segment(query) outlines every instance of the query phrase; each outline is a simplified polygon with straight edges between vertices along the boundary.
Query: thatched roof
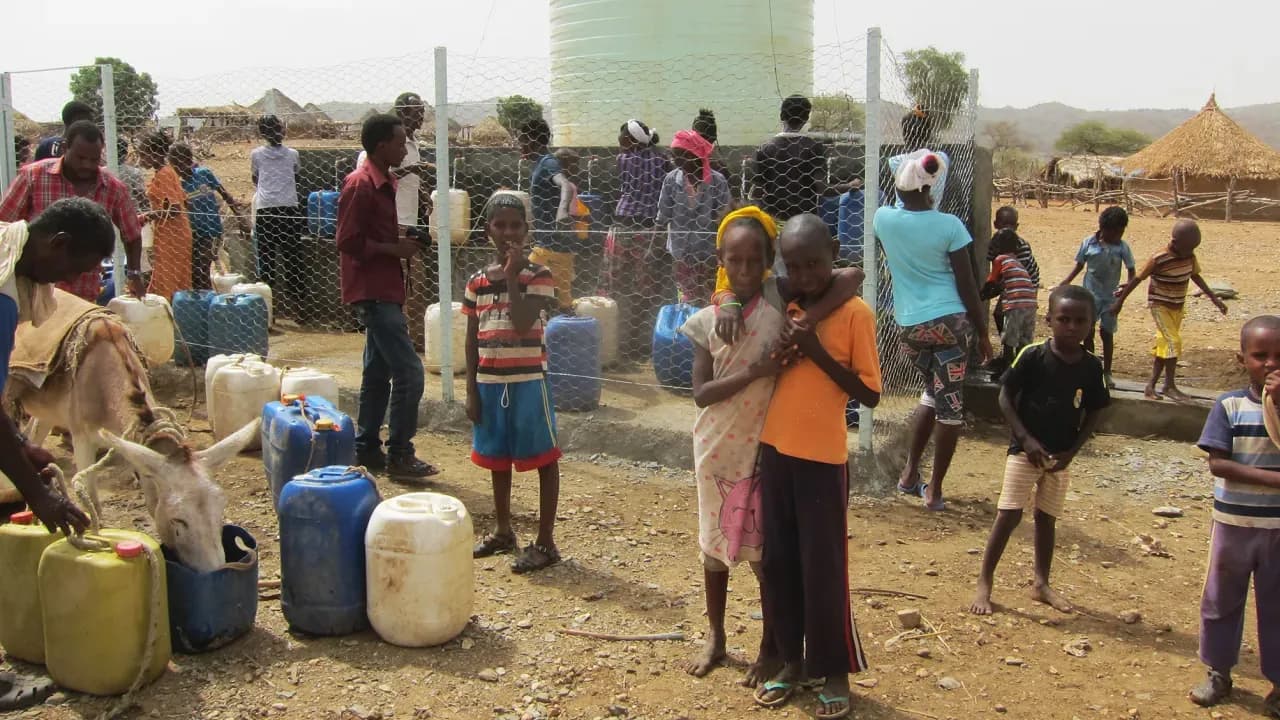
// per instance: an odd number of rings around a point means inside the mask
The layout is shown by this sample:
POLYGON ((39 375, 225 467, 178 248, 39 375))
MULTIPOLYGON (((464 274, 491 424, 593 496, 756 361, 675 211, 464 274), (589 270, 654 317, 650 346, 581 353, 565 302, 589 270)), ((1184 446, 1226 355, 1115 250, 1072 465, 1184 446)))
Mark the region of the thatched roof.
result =
POLYGON ((1214 96, 1212 95, 1199 113, 1142 150, 1122 161, 1124 169, 1149 177, 1168 177, 1177 171, 1189 176, 1250 179, 1280 179, 1280 153, 1249 133, 1221 111, 1214 96))
POLYGON ((1117 156, 1087 155, 1069 155, 1053 159, 1050 164, 1054 174, 1067 177, 1073 184, 1093 183, 1100 169, 1104 179, 1123 179, 1124 174, 1120 166, 1124 158, 1117 156))
POLYGON ((197 107, 185 107, 176 109, 176 115, 181 118, 191 117, 196 118, 246 117, 253 117, 255 114, 252 109, 235 103, 228 104, 230 105, 197 107))

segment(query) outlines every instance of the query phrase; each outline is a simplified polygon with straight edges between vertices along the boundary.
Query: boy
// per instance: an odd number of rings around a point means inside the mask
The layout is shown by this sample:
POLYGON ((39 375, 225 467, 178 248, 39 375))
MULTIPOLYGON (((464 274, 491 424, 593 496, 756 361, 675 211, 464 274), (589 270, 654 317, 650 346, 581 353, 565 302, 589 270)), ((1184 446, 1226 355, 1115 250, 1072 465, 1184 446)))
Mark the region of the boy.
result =
POLYGON ((1181 326, 1185 315, 1185 304, 1189 281, 1194 282, 1225 316, 1228 308, 1205 283, 1200 273, 1200 267, 1194 253, 1201 241, 1200 230, 1194 220, 1184 219, 1175 223, 1169 245, 1152 257, 1117 295, 1112 310, 1113 316, 1119 314, 1127 297, 1144 279, 1151 278, 1147 301, 1157 328, 1153 350, 1153 370, 1144 394, 1149 400, 1158 398, 1155 388, 1163 370, 1165 377, 1163 394, 1173 401, 1183 401, 1189 398, 1176 387, 1176 374, 1177 360, 1182 350, 1181 326))
MULTIPOLYGON (((1131 248, 1122 238, 1129 222, 1125 209, 1111 205, 1100 214, 1098 231, 1086 238, 1077 253, 1075 266, 1061 284, 1068 285, 1083 270, 1087 268, 1083 284, 1093 295, 1095 302, 1095 316, 1103 350, 1104 377, 1108 388, 1115 388, 1111 374, 1114 349, 1114 336, 1118 327, 1117 314, 1113 307, 1115 293, 1119 285, 1122 264, 1127 270, 1129 281, 1133 281, 1136 264, 1131 248)), ((1083 347, 1091 353, 1095 350, 1092 329, 1083 347)))
POLYGON ((1007 228, 997 232, 991 243, 991 252, 996 253, 992 261, 992 269, 984 289, 984 299, 993 295, 994 288, 999 287, 999 299, 996 312, 1003 310, 1001 333, 1003 354, 998 366, 1001 372, 1007 368, 1023 347, 1031 343, 1035 337, 1036 325, 1037 295, 1036 286, 1028 271, 1016 254, 1020 240, 1013 230, 1007 228))
POLYGON ((764 537, 763 571, 766 624, 774 630, 775 656, 784 663, 781 671, 755 694, 757 704, 773 708, 786 702, 804 677, 826 678, 819 699, 822 707, 817 716, 825 720, 845 717, 850 713, 849 673, 862 671, 867 665, 856 633, 849 600, 847 537, 847 433, 844 411, 850 397, 871 408, 879 403, 881 386, 874 314, 863 300, 854 296, 810 331, 803 326, 803 308, 813 306, 830 290, 838 247, 824 222, 814 214, 802 214, 787 221, 779 242, 791 288, 800 299, 788 309, 792 316, 780 338, 782 346, 796 345, 804 357, 779 376, 761 434, 760 460, 764 537))
POLYGON ((1073 606, 1049 587, 1049 576, 1055 543, 1056 518, 1061 514, 1069 483, 1067 468, 1096 427, 1102 409, 1109 404, 1109 392, 1104 382, 1101 362, 1081 346, 1094 321, 1093 295, 1083 288, 1064 284, 1051 292, 1047 317, 1052 333, 1051 340, 1022 350, 1004 377, 998 401, 1012 433, 996 520, 987 543, 971 613, 982 615, 992 614, 991 596, 994 572, 1010 537, 1028 506, 1035 507, 1035 546, 1033 598, 1062 612, 1071 612, 1073 606))
POLYGON ((1209 468, 1214 478, 1214 504, 1209 567, 1202 597, 1199 657, 1209 668, 1206 680, 1189 692, 1191 701, 1207 708, 1227 699, 1232 689, 1231 670, 1238 660, 1250 576, 1254 583, 1258 631, 1258 650, 1262 673, 1273 687, 1263 703, 1270 717, 1280 717, 1280 448, 1269 439, 1264 428, 1262 396, 1264 385, 1272 402, 1280 388, 1280 317, 1266 314, 1247 321, 1241 331, 1241 348, 1237 358, 1249 377, 1250 387, 1221 395, 1213 406, 1197 445, 1209 454, 1209 468))
POLYGON ((572 312, 572 285, 575 274, 575 244, 570 234, 571 214, 575 198, 573 186, 564 172, 558 159, 548 149, 551 137, 550 129, 545 120, 539 117, 525 122, 516 133, 522 157, 533 162, 530 180, 530 191, 533 219, 533 248, 528 258, 530 263, 545 266, 555 279, 556 295, 561 312, 572 312))
MULTIPOLYGON (((1017 232, 1019 225, 1019 216, 1017 210, 1012 206, 1006 205, 997 209, 993 222, 993 227, 996 233, 1006 229, 1013 230, 1017 239, 1017 246, 1014 253, 1030 277, 1035 288, 1040 286, 1040 271, 1030 246, 1017 232)), ((998 332, 1003 332, 1004 313, 1001 305, 997 304, 994 311, 995 326, 998 332)), ((992 265, 998 254, 994 246, 989 244, 987 255, 987 262, 992 265)))

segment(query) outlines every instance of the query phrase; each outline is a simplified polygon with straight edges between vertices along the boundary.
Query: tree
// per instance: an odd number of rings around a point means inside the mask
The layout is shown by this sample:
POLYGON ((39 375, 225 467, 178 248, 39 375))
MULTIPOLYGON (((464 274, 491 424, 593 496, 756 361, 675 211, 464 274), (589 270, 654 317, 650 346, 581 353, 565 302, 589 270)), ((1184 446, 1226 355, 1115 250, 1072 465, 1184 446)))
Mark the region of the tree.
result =
MULTIPOLYGON (((158 88, 149 73, 138 73, 133 66, 118 58, 99 58, 94 61, 95 65, 110 64, 113 69, 113 80, 117 125, 122 132, 131 133, 146 125, 154 118, 158 109, 158 88)), ((71 77, 70 90, 73 97, 94 107, 98 118, 103 117, 100 70, 96 67, 84 67, 71 77)))
POLYGON ((1118 129, 1112 128, 1098 121, 1085 121, 1065 130, 1054 144, 1057 150, 1072 154, 1115 155, 1123 155, 1132 153, 1149 144, 1151 140, 1143 133, 1130 129, 1118 129))
POLYGON ((518 129, 529 120, 543 117, 543 107, 533 99, 520 95, 513 95, 499 98, 497 102, 497 112, 498 122, 514 137, 518 129))
POLYGON ((986 125, 984 131, 990 143, 991 149, 995 152, 1006 150, 1019 150, 1026 151, 1031 149, 1031 144, 1022 134, 1016 123, 1009 121, 996 121, 986 125))
POLYGON ((903 70, 903 77, 911 100, 924 111, 929 119, 930 134, 949 128, 954 122, 957 112, 965 102, 969 88, 969 76, 963 65, 965 56, 959 52, 943 52, 932 46, 921 50, 910 50, 905 52, 906 64, 903 70))
POLYGON ((833 94, 831 95, 819 95, 813 98, 809 125, 811 130, 819 132, 844 133, 858 133, 865 130, 866 111, 865 104, 855 100, 847 94, 833 94))

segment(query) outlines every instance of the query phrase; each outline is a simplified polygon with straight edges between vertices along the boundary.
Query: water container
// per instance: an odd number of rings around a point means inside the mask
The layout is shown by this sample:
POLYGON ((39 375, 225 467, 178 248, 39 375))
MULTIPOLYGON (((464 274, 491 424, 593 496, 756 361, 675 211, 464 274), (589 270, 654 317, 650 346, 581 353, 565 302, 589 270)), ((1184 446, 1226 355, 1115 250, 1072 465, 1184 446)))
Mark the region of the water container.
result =
POLYGON ((666 305, 660 308, 654 330, 652 345, 652 361, 658 382, 664 386, 686 390, 692 390, 693 347, 690 340, 678 330, 697 309, 682 303, 673 305, 666 305))
POLYGON ((262 457, 267 479, 273 496, 273 504, 278 501, 282 488, 296 476, 316 468, 336 465, 345 467, 355 463, 354 422, 322 396, 310 396, 303 398, 286 394, 283 401, 270 402, 263 408, 261 429, 262 457))
POLYGON ((97 535, 114 545, 106 551, 82 551, 65 539, 53 543, 41 556, 39 575, 47 669, 53 680, 64 689, 96 695, 120 695, 128 690, 141 670, 149 628, 154 627, 154 639, 143 683, 153 681, 164 673, 171 655, 165 561, 158 543, 141 532, 104 529, 97 535), (154 560, 161 586, 153 588, 151 564, 154 560), (153 551, 150 557, 143 548, 153 551))
POLYGON ((314 191, 309 194, 307 200, 307 221, 309 234, 315 237, 324 238, 332 238, 336 236, 338 198, 341 194, 337 191, 314 191))
POLYGON ((367 628, 364 536, 371 516, 380 499, 372 477, 344 466, 332 466, 314 470, 291 480, 282 490, 278 505, 283 612, 291 628, 315 635, 341 635, 367 628))
POLYGON ((210 306, 209 319, 209 342, 211 354, 226 354, 245 353, 267 356, 269 347, 267 306, 261 296, 250 294, 225 294, 216 296, 210 306))
MULTIPOLYGON (((208 319, 210 306, 215 296, 213 292, 205 290, 180 290, 174 294, 172 309, 177 330, 189 350, 191 363, 197 366, 205 364, 209 357, 208 319)), ((175 352, 174 362, 185 366, 188 361, 187 352, 179 347, 175 352)))
POLYGON ((863 253, 864 215, 864 202, 862 190, 852 190, 840 196, 837 230, 837 235, 840 245, 840 258, 857 263, 861 261, 863 253))
POLYGON ((595 318, 562 315, 551 319, 546 327, 545 336, 548 358, 548 382, 556 410, 575 411, 593 410, 599 406, 601 385, 600 324, 595 318))
MULTIPOLYGON (((216 441, 221 440, 261 416, 264 406, 279 398, 280 373, 277 369, 266 363, 245 360, 221 367, 214 375, 212 383, 206 391, 212 406, 209 420, 216 441)), ((244 448, 251 451, 259 446, 256 438, 244 448)))
POLYGON ((250 354, 219 354, 210 356, 205 365, 205 381, 206 413, 207 417, 211 422, 215 412, 215 399, 212 393, 213 379, 219 369, 225 366, 246 361, 263 362, 262 356, 250 354))
POLYGON ((238 284, 243 283, 245 279, 243 275, 239 273, 227 273, 211 272, 211 283, 216 294, 224 294, 231 293, 234 286, 238 284))
POLYGON ((302 396, 310 398, 318 396, 335 404, 339 401, 339 384, 333 375, 307 367, 285 368, 281 374, 280 397, 291 395, 302 396))
POLYGON ((173 651, 188 654, 204 652, 224 646, 248 632, 254 625, 258 600, 259 565, 256 551, 257 542, 245 529, 226 524, 221 532, 226 565, 212 572, 198 573, 180 562, 169 547, 162 548, 166 559, 170 628, 173 651))
POLYGON ((107 305, 107 309, 118 315, 127 327, 149 365, 153 367, 166 363, 172 358, 174 349, 174 328, 168 301, 163 297, 147 293, 141 300, 128 295, 113 298, 107 305))
POLYGON ((0 525, 0 566, 4 573, 4 580, 0 585, 0 645, 8 656, 30 663, 41 664, 45 663, 45 649, 38 580, 38 569, 41 556, 45 549, 63 536, 59 533, 49 534, 29 510, 10 515, 8 524, 0 525))
POLYGON ((616 302, 610 298, 594 296, 575 299, 573 306, 576 315, 595 318, 599 322, 601 341, 601 365, 606 367, 615 364, 619 357, 619 345, 620 341, 619 326, 619 310, 616 302))
POLYGON ((472 521, 464 505, 456 498, 436 493, 424 492, 406 494, 383 501, 374 511, 365 535, 368 617, 373 628, 384 641, 404 647, 420 647, 440 645, 456 637, 469 622, 473 607, 472 521))
POLYGON ((274 322, 273 296, 271 287, 265 283, 259 282, 255 283, 239 283, 233 286, 231 293, 236 294, 249 294, 261 296, 266 305, 268 327, 272 326, 274 322))
MULTIPOLYGON (((471 213, 469 192, 451 188, 448 192, 450 223, 450 240, 453 246, 459 246, 468 243, 471 227, 471 213)), ((433 208, 429 217, 429 232, 433 240, 438 240, 438 224, 436 220, 436 191, 432 191, 431 198, 433 208)))
MULTIPOLYGON (((428 371, 437 374, 442 372, 441 366, 443 358, 441 351, 443 329, 441 320, 439 303, 434 303, 428 306, 425 315, 425 365, 428 371)), ((462 313, 462 303, 452 302, 451 348, 450 353, 453 374, 465 374, 466 366, 465 346, 466 340, 467 316, 462 313)))
POLYGON ((829 232, 832 238, 836 238, 838 231, 838 222, 840 202, 840 196, 833 195, 824 197, 820 200, 818 214, 823 221, 827 224, 829 232))

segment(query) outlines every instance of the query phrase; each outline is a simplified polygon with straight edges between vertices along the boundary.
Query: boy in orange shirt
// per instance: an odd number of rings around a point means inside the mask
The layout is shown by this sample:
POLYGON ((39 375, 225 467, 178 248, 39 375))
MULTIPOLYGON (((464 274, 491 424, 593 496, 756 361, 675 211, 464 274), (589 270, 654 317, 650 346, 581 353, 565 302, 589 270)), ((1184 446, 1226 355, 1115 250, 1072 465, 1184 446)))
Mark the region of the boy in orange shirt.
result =
POLYGON ((804 358, 781 373, 760 436, 760 466, 764 533, 763 586, 766 623, 773 628, 776 656, 784 662, 782 670, 756 693, 756 703, 773 708, 786 702, 804 677, 825 678, 817 717, 824 720, 846 717, 850 711, 849 673, 862 671, 867 665, 854 626, 849 599, 847 539, 847 431, 844 412, 849 397, 871 408, 878 404, 881 388, 874 313, 861 298, 853 297, 812 328, 804 322, 804 308, 812 306, 829 291, 838 247, 824 222, 814 214, 801 214, 788 221, 780 236, 780 248, 790 284, 799 300, 788 308, 789 320, 781 336, 781 347, 797 346, 804 358))

